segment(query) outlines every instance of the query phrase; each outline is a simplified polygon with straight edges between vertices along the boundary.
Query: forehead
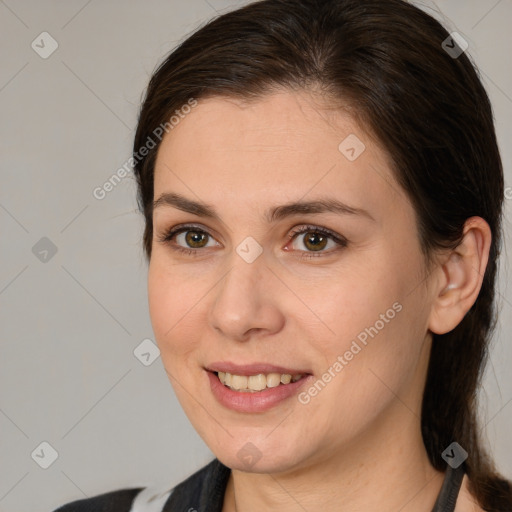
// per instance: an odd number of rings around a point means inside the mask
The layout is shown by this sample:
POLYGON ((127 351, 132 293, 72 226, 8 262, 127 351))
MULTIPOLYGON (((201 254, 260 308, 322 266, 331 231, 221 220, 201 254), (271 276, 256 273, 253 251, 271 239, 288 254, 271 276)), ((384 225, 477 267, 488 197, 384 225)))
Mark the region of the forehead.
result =
POLYGON ((165 136, 160 146, 155 167, 155 198, 161 192, 176 191, 190 196, 191 192, 209 202, 221 204, 230 191, 230 201, 259 202, 266 201, 273 204, 282 199, 294 200, 328 192, 356 206, 373 202, 376 207, 395 200, 401 191, 392 174, 387 153, 344 111, 331 109, 317 97, 305 92, 282 91, 248 103, 231 98, 215 97, 203 100, 165 136))
POLYGON ((285 151, 303 154, 317 153, 318 149, 336 149, 344 133, 358 132, 360 138, 364 140, 367 136, 344 111, 329 109, 329 104, 323 101, 317 96, 305 91, 291 91, 285 90, 264 96, 260 99, 247 102, 236 98, 214 97, 201 100, 191 113, 183 117, 179 123, 164 139, 165 145, 179 149, 182 143, 196 141, 196 150, 214 152, 234 150, 238 152, 243 151, 247 153, 265 151, 270 152, 285 151), (304 145, 306 138, 308 143, 304 145))

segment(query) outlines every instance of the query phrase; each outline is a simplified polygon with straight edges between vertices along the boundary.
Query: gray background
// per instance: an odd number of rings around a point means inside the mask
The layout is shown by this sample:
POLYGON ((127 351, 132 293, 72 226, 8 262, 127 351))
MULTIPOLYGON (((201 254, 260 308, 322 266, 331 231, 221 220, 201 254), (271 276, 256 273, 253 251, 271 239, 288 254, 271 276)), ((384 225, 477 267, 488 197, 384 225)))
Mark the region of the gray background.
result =
MULTIPOLYGON (((73 1, 0 0, 0 153, 1 157, 0 220, 1 265, 0 270, 0 512, 48 511, 68 501, 123 487, 158 484, 170 487, 209 461, 213 456, 190 425, 175 398, 159 357, 147 367, 132 353, 142 341, 153 336, 147 308, 146 269, 141 246, 142 218, 136 211, 135 188, 131 173, 101 201, 91 194, 125 163, 130 153, 139 104, 149 76, 161 59, 185 36, 216 13, 244 3, 225 0, 73 1), (44 60, 30 45, 45 30, 59 43, 56 51, 44 60), (48 442, 59 455, 46 470, 39 465, 50 462, 51 450, 40 443, 48 442)), ((511 0, 441 0, 423 3, 425 9, 462 34, 480 68, 494 107, 508 190, 505 225, 506 243, 510 248, 512 188, 511 164, 512 148, 511 0)), ((484 433, 501 471, 512 478, 512 384, 511 369, 512 295, 507 285, 508 252, 505 246, 501 267, 499 303, 502 313, 482 391, 484 433)), ((39 52, 51 48, 47 38, 39 52)))

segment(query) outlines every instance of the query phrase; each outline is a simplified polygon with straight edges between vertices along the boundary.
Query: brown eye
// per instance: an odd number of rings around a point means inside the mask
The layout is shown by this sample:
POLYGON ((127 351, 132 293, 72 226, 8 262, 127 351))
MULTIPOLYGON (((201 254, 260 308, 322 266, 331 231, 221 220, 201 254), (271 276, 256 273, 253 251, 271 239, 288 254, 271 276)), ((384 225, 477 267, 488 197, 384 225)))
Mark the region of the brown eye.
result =
POLYGON ((312 226, 304 226, 293 231, 289 236, 293 241, 294 249, 302 253, 301 257, 307 258, 321 256, 325 254, 330 254, 341 248, 348 246, 348 240, 342 236, 323 228, 312 226), (305 249, 300 248, 301 243, 305 249), (329 245, 330 250, 325 250, 329 245), (328 242, 331 242, 330 247, 328 242))
POLYGON ((189 247, 194 248, 201 248, 205 246, 207 242, 208 234, 203 232, 189 230, 185 232, 185 241, 189 247))
POLYGON ((171 228, 162 234, 158 239, 160 242, 169 246, 174 250, 185 253, 188 255, 198 255, 201 253, 201 249, 211 247, 210 240, 215 245, 221 245, 214 241, 213 237, 207 232, 192 225, 179 226, 171 228))
POLYGON ((303 238, 303 242, 306 248, 313 251, 320 251, 326 247, 329 238, 317 232, 307 232, 303 238))

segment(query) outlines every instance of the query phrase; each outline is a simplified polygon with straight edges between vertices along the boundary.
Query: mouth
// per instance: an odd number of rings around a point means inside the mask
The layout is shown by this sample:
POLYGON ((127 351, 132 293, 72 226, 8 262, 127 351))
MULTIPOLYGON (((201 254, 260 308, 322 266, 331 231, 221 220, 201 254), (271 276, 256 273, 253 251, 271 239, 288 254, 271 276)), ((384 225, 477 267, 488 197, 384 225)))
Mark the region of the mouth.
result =
POLYGON ((265 373, 261 373, 250 375, 241 375, 227 372, 207 370, 218 378, 221 384, 233 391, 245 393, 257 393, 269 389, 286 386, 299 381, 311 375, 310 373, 281 373, 275 372, 265 373))
POLYGON ((288 368, 265 363, 256 363, 245 365, 241 365, 228 362, 218 362, 210 365, 204 369, 209 381, 211 393, 222 406, 240 413, 263 413, 296 396, 302 388, 313 381, 315 376, 308 370, 296 368, 288 368))

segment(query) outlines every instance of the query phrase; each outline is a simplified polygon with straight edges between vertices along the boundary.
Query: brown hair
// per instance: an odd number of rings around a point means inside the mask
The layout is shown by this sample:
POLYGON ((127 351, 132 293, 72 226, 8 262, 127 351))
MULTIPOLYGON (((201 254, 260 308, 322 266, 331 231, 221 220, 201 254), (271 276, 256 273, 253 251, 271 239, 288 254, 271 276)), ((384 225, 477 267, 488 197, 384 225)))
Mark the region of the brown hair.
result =
POLYGON ((139 206, 145 217, 144 248, 148 261, 151 257, 154 166, 159 143, 142 159, 137 153, 176 110, 193 98, 197 100, 214 96, 255 100, 279 88, 319 90, 326 100, 350 106, 363 126, 368 127, 389 153, 396 178, 408 195, 415 209, 422 248, 428 261, 436 248, 455 248, 460 242, 465 221, 472 216, 480 216, 490 225, 492 236, 489 259, 480 293, 475 303, 458 326, 447 334, 434 336, 422 407, 422 435, 431 463, 438 471, 447 468, 441 454, 455 440, 469 453, 465 464, 472 492, 486 511, 512 510, 512 485, 496 473, 481 444, 476 414, 476 397, 495 321, 494 298, 498 256, 501 243, 501 223, 504 188, 502 166, 496 139, 490 102, 473 64, 465 52, 457 57, 448 53, 442 44, 450 36, 440 23, 420 9, 399 0, 261 0, 212 19, 181 43, 158 68, 151 78, 141 110, 134 143, 135 167, 139 206))

